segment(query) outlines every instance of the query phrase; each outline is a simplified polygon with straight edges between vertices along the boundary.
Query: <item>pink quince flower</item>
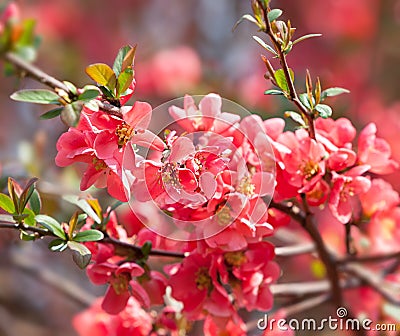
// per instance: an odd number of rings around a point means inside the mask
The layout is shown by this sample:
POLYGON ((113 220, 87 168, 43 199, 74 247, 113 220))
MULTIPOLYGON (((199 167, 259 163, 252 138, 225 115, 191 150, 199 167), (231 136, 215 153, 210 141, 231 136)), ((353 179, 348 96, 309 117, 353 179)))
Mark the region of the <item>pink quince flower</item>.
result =
POLYGON ((212 131, 219 134, 222 134, 237 124, 240 119, 240 116, 225 112, 221 112, 222 105, 222 101, 219 95, 211 93, 205 96, 199 103, 199 107, 197 108, 192 97, 188 95, 185 96, 183 109, 176 106, 170 107, 169 112, 176 122, 186 131, 191 133, 198 131, 212 131))
POLYGON ((135 263, 131 262, 126 262, 119 266, 114 263, 108 262, 104 262, 99 264, 92 264, 88 266, 87 271, 88 276, 93 283, 98 285, 108 283, 109 285, 102 303, 102 308, 110 314, 118 314, 125 308, 128 301, 131 296, 134 296, 143 306, 148 307, 150 304, 150 300, 148 295, 145 291, 134 278, 144 274, 144 269, 135 263))
POLYGON ((358 141, 358 159, 361 164, 367 164, 371 166, 370 171, 377 174, 388 174, 392 173, 399 168, 399 164, 395 160, 390 159, 391 155, 391 150, 390 146, 384 139, 376 137, 377 129, 375 123, 369 123, 361 132, 358 141))
POLYGON ((95 301, 92 306, 74 317, 72 323, 79 336, 106 336, 113 335, 126 336, 131 335, 144 336, 148 336, 153 329, 151 316, 141 308, 141 304, 132 297, 130 297, 125 308, 117 315, 110 315, 101 308, 101 298, 95 301))
POLYGON ((341 175, 337 174, 336 172, 332 172, 332 182, 333 184, 329 201, 329 207, 332 213, 340 222, 345 224, 349 222, 353 213, 352 199, 358 194, 367 192, 371 185, 370 179, 361 175, 370 169, 370 165, 362 165, 353 168, 341 175))
POLYGON ((361 193, 359 196, 364 213, 369 217, 370 217, 379 211, 385 211, 390 209, 400 204, 400 198, 398 192, 394 190, 392 186, 389 183, 382 179, 373 179, 371 185, 370 189, 365 193, 361 193))
POLYGON ((356 135, 356 130, 349 119, 344 118, 340 118, 336 120, 329 118, 326 119, 322 118, 318 118, 315 122, 315 126, 317 135, 320 135, 330 141, 334 145, 340 148, 347 148, 351 149, 351 143, 354 139, 356 135))
POLYGON ((287 180, 287 183, 298 189, 298 193, 307 192, 311 190, 314 186, 322 177, 325 173, 325 160, 326 152, 323 145, 308 137, 309 136, 300 130, 295 133, 289 132, 285 132, 278 137, 278 142, 287 147, 290 151, 290 153, 284 153, 281 155, 282 159, 280 166, 284 180, 287 180))
POLYGON ((181 264, 171 265, 164 270, 170 275, 170 279, 169 283, 172 289, 172 296, 177 300, 182 302, 184 306, 183 311, 189 320, 195 320, 202 319, 206 313, 223 317, 229 317, 233 310, 228 294, 218 281, 215 265, 215 257, 212 255, 203 256, 194 252, 183 260, 181 264))
POLYGON ((227 264, 233 275, 240 282, 232 281, 231 282, 227 272, 224 272, 224 267, 220 268, 222 275, 223 282, 231 283, 234 296, 237 303, 240 307, 245 307, 248 311, 257 310, 262 310, 266 311, 271 309, 273 304, 273 296, 270 290, 270 285, 278 279, 281 272, 279 267, 276 263, 272 261, 275 255, 273 245, 267 242, 261 242, 253 244, 249 244, 247 249, 243 251, 231 252, 225 253, 223 257, 224 264, 227 264))

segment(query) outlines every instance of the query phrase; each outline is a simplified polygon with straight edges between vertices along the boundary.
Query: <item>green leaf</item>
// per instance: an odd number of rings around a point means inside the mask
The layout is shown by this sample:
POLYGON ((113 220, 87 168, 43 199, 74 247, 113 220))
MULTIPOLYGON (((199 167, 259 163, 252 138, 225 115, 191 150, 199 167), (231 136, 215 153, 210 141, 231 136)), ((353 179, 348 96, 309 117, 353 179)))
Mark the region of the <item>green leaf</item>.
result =
POLYGON ((81 242, 98 241, 103 239, 104 238, 104 234, 100 231, 91 229, 91 230, 82 231, 77 233, 73 238, 73 241, 81 242))
POLYGON ((99 91, 96 89, 88 89, 90 90, 85 90, 83 93, 78 96, 78 100, 85 101, 89 101, 96 98, 100 95, 99 91))
POLYGON ((10 197, 4 194, 0 194, 0 208, 1 208, 12 215, 15 211, 14 204, 10 197))
POLYGON ((263 93, 266 95, 283 95, 284 93, 282 91, 273 89, 268 89, 270 90, 267 90, 263 93))
POLYGON ((35 218, 35 214, 31 209, 27 208, 26 207, 22 213, 28 216, 24 218, 24 223, 29 226, 34 226, 36 223, 35 218))
POLYGON ((58 238, 53 240, 49 243, 48 247, 51 251, 56 252, 56 251, 60 252, 64 251, 67 247, 67 245, 66 241, 58 238))
POLYGON ((42 120, 46 120, 54 118, 60 116, 63 109, 63 107, 59 107, 51 110, 47 112, 46 112, 39 117, 42 120))
POLYGON ((77 95, 77 87, 72 83, 68 81, 63 81, 63 82, 70 92, 74 94, 75 95, 77 95))
POLYGON ((38 180, 38 178, 31 178, 28 182, 25 187, 21 193, 20 198, 20 205, 19 212, 21 213, 25 207, 33 193, 33 192, 35 189, 35 185, 34 185, 38 180))
POLYGON ((269 12, 268 13, 268 18, 269 22, 271 22, 275 20, 281 16, 283 12, 281 9, 273 9, 269 12))
POLYGON ((245 14, 236 22, 232 29, 232 31, 234 31, 240 23, 246 20, 255 24, 260 28, 260 24, 259 23, 253 16, 249 14, 245 14))
POLYGON ((147 258, 149 254, 150 253, 152 248, 152 244, 151 241, 147 241, 142 245, 141 250, 143 254, 144 258, 147 258))
POLYGON ((322 93, 321 98, 324 99, 327 97, 331 97, 346 93, 350 93, 350 91, 346 89, 338 87, 332 87, 334 88, 329 88, 325 90, 322 91, 322 93))
MULTIPOLYGON (((275 79, 278 85, 284 92, 289 93, 289 86, 286 80, 285 74, 283 69, 278 69, 274 74, 275 79)), ((294 78, 294 74, 293 70, 289 69, 290 76, 293 82, 294 78)))
POLYGON ((299 94, 299 99, 304 106, 308 109, 312 109, 311 108, 310 102, 309 102, 307 93, 301 93, 303 94, 299 94))
POLYGON ((84 245, 74 241, 68 241, 67 246, 72 250, 73 254, 73 259, 76 264, 82 269, 86 268, 86 267, 89 263, 91 259, 91 253, 89 249, 85 246, 84 245))
POLYGON ((329 118, 332 114, 332 108, 330 106, 323 104, 319 104, 315 106, 315 110, 319 112, 319 116, 323 118, 329 118))
POLYGON ((41 199, 39 194, 37 190, 35 189, 32 194, 29 200, 29 205, 33 212, 37 215, 40 213, 41 207, 41 199))
POLYGON ((23 28, 22 33, 19 38, 18 40, 18 44, 22 46, 32 45, 34 38, 34 30, 36 23, 36 21, 32 19, 25 19, 23 23, 23 28))
POLYGON ((32 233, 24 232, 26 231, 21 231, 20 234, 20 239, 24 241, 32 241, 36 239, 36 235, 32 233))
POLYGON ((46 215, 36 215, 35 220, 39 223, 46 228, 55 235, 60 238, 64 240, 66 239, 66 237, 65 233, 62 228, 60 223, 58 221, 51 217, 46 215))
POLYGON ((117 95, 124 93, 129 87, 131 84, 134 78, 134 72, 131 68, 127 68, 123 72, 122 71, 118 77, 117 84, 117 95))
POLYGON ((113 70, 117 77, 121 74, 120 73, 127 69, 128 67, 132 67, 132 63, 133 64, 136 51, 136 45, 133 47, 129 45, 125 46, 120 49, 116 58, 113 65, 113 70))
POLYGON ((41 89, 36 89, 32 90, 21 90, 14 93, 9 97, 12 99, 18 101, 34 103, 43 104, 59 104, 59 101, 60 97, 54 92, 49 90, 41 89))
POLYGON ((309 34, 302 36, 294 41, 293 40, 293 45, 307 39, 315 37, 319 37, 323 35, 321 34, 309 34))
POLYGON ((266 43, 260 38, 257 36, 253 36, 253 39, 258 43, 265 49, 270 52, 274 55, 277 55, 277 53, 271 46, 266 43))
POLYGON ((301 114, 298 113, 293 111, 287 111, 284 113, 285 117, 286 117, 290 118, 297 123, 304 127, 306 126, 305 122, 302 117, 301 114))
POLYGON ((80 116, 81 111, 83 107, 83 103, 79 101, 78 101, 73 102, 73 103, 65 105, 62 111, 61 112, 61 118, 62 122, 68 126, 70 126, 75 127, 78 123, 80 116))
POLYGON ((106 86, 108 88, 112 91, 115 89, 116 81, 116 76, 114 72, 108 65, 101 63, 96 63, 98 64, 94 64, 87 66, 86 71, 87 75, 100 85, 102 86, 106 86))
POLYGON ((260 1, 262 6, 263 6, 264 9, 268 8, 270 0, 262 0, 260 1))
POLYGON ((96 223, 101 224, 101 220, 99 217, 90 205, 86 200, 74 195, 66 195, 62 198, 66 201, 77 206, 84 211, 87 215, 93 219, 96 223))

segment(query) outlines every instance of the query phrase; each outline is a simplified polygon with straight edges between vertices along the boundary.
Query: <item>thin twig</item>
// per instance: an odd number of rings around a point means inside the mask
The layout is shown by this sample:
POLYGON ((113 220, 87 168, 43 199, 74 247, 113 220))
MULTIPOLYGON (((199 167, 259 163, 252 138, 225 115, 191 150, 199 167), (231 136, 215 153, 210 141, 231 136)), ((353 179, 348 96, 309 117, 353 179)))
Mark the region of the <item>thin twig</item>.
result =
MULTIPOLYGON (((57 94, 59 90, 63 91, 72 99, 77 98, 75 94, 69 90, 69 88, 62 82, 46 73, 42 70, 34 65, 25 61, 17 55, 11 52, 8 52, 1 55, 4 59, 4 60, 14 65, 18 69, 20 70, 23 75, 30 77, 43 84, 53 89, 57 94)), ((120 108, 109 103, 105 101, 94 100, 98 106, 100 110, 116 116, 122 118, 122 113, 120 108)))
POLYGON ((310 137, 315 140, 316 136, 315 135, 314 118, 312 112, 307 109, 301 102, 298 97, 298 96, 292 77, 291 78, 289 67, 287 62, 286 55, 272 29, 271 24, 268 18, 268 12, 269 8, 264 8, 263 4, 258 0, 260 8, 263 8, 263 14, 265 22, 265 28, 263 32, 268 35, 270 39, 273 44, 275 49, 278 53, 278 57, 284 73, 286 81, 288 85, 289 91, 290 96, 288 97, 297 107, 301 112, 303 116, 307 119, 308 125, 308 130, 310 137))
MULTIPOLYGON (((135 245, 120 241, 114 238, 110 237, 106 237, 101 240, 97 243, 104 243, 111 244, 121 249, 127 250, 133 252, 137 258, 144 257, 140 246, 135 245)), ((57 236, 48 230, 32 226, 24 225, 22 229, 23 231, 35 233, 40 237, 48 236, 57 238, 57 236)), ((176 252, 160 250, 156 249, 152 249, 149 253, 149 255, 156 256, 160 256, 178 258, 184 258, 186 254, 176 252)), ((18 230, 20 230, 21 228, 17 223, 12 223, 8 222, 0 221, 0 228, 18 230)))

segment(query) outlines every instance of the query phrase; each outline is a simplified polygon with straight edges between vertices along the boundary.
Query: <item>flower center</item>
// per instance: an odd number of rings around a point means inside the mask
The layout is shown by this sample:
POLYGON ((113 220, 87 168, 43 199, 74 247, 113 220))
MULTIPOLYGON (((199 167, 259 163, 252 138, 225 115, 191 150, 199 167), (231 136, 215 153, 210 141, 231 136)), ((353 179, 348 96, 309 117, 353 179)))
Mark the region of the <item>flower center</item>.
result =
POLYGON ((112 284, 113 288, 118 295, 119 295, 127 291, 128 289, 129 280, 130 280, 128 275, 126 274, 119 274, 121 275, 116 275, 112 281, 111 286, 112 284))
POLYGON ((243 251, 239 251, 237 252, 228 252, 224 254, 224 259, 227 264, 231 266, 235 266, 238 267, 247 262, 247 259, 243 251))
POLYGON ((212 280, 209 274, 208 273, 208 268, 204 267, 200 267, 195 274, 196 278, 196 285, 199 290, 203 290, 205 289, 210 290, 212 286, 212 280))
POLYGON ((317 175, 319 171, 319 164, 312 161, 307 161, 309 162, 304 162, 300 167, 301 172, 305 179, 309 181, 310 180, 315 176, 317 175))
POLYGON ((120 125, 118 125, 115 131, 116 136, 117 134, 118 140, 118 145, 119 147, 123 147, 132 137, 136 132, 135 132, 134 128, 133 128, 124 122, 120 125))
POLYGON ((233 219, 232 215, 231 217, 230 209, 228 206, 224 205, 217 210, 216 215, 217 221, 222 227, 231 223, 233 219))
POLYGON ((248 176, 246 176, 241 179, 241 180, 238 187, 237 186, 237 191, 249 197, 250 196, 252 196, 255 192, 255 185, 251 183, 251 178, 248 176))
POLYGON ((108 167, 103 160, 98 159, 97 157, 93 157, 92 161, 92 165, 93 164, 95 169, 97 170, 95 171, 99 171, 107 168, 108 167))

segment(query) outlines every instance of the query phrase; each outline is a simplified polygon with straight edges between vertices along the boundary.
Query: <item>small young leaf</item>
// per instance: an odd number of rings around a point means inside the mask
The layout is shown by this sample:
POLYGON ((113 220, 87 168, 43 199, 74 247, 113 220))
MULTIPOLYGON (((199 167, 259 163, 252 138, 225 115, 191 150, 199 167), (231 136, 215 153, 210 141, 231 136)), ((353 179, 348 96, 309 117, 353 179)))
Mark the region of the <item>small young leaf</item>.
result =
POLYGON ((73 259, 76 264, 82 269, 86 268, 86 267, 89 263, 91 259, 91 253, 89 249, 84 245, 74 241, 68 241, 67 246, 72 250, 73 254, 73 259))
POLYGON ((339 95, 345 93, 350 93, 350 91, 346 89, 338 87, 332 87, 334 88, 329 88, 325 90, 322 91, 321 99, 323 100, 324 99, 327 97, 331 97, 339 95))
POLYGON ((270 90, 267 90, 263 93, 266 95, 283 95, 284 93, 282 91, 273 89, 268 89, 270 90))
POLYGON ((315 106, 315 110, 319 112, 319 116, 323 118, 327 118, 331 117, 332 113, 332 108, 330 106, 323 104, 319 104, 315 106))
POLYGON ((86 71, 87 75, 100 85, 105 86, 113 90, 115 87, 116 80, 116 76, 114 72, 108 65, 101 63, 98 63, 90 65, 86 68, 86 71), (111 85, 108 84, 113 84, 114 82, 114 87, 111 85))
POLYGON ((294 41, 293 40, 293 45, 307 39, 315 37, 319 37, 323 35, 321 34, 310 34, 302 36, 294 41))
POLYGON ((12 99, 18 101, 34 103, 43 104, 56 104, 56 105, 60 104, 59 101, 60 97, 54 92, 49 90, 41 89, 36 89, 32 90, 21 90, 14 93, 9 97, 12 99))
POLYGON ((40 213, 41 207, 41 199, 39 194, 37 190, 35 189, 32 194, 29 200, 29 205, 33 212, 37 215, 40 213))
POLYGON ((135 46, 131 47, 131 48, 125 56, 122 63, 121 72, 129 68, 132 68, 134 62, 137 46, 136 44, 135 46))
POLYGON ((17 194, 15 189, 19 186, 18 185, 14 179, 10 177, 8 179, 8 191, 13 202, 15 211, 18 211, 19 207, 20 200, 17 194))
POLYGON ((73 235, 77 225, 78 221, 79 211, 76 211, 71 218, 68 224, 68 235, 69 239, 71 239, 73 235))
MULTIPOLYGON (((289 92, 289 84, 287 83, 285 74, 283 69, 278 69, 274 74, 275 79, 278 85, 282 90, 283 91, 287 93, 289 92)), ((289 71, 292 82, 294 79, 294 74, 292 70, 290 68, 289 71)))
POLYGON ((51 110, 47 112, 46 112, 39 117, 42 120, 46 120, 54 118, 60 116, 63 109, 63 107, 59 107, 51 110))
POLYGON ((27 232, 23 231, 21 231, 20 234, 20 239, 24 241, 32 241, 36 239, 36 238, 35 234, 31 234, 27 232))
POLYGON ((268 19, 270 22, 274 21, 282 15, 283 11, 280 9, 272 9, 268 14, 268 19))
POLYGON ((75 127, 77 124, 79 120, 81 111, 83 107, 83 102, 79 101, 75 101, 75 102, 65 105, 65 106, 61 112, 61 118, 62 122, 68 126, 75 127))
POLYGON ((136 46, 133 47, 129 45, 128 45, 121 48, 120 49, 114 62, 113 66, 113 70, 116 76, 118 77, 122 71, 124 71, 128 66, 132 66, 133 61, 136 50, 136 46))
POLYGON ((36 223, 35 218, 35 214, 31 209, 27 208, 26 207, 23 211, 23 214, 26 215, 27 215, 24 219, 24 223, 29 226, 34 226, 36 223))
POLYGON ((75 85, 70 82, 66 81, 63 81, 63 82, 65 85, 69 90, 69 91, 75 95, 77 95, 77 89, 75 85))
POLYGON ((304 127, 306 126, 305 122, 300 114, 296 112, 292 111, 287 111, 284 113, 285 117, 286 117, 290 118, 297 123, 304 127))
POLYGON ((123 72, 122 71, 118 77, 117 84, 117 96, 118 96, 123 93, 128 89, 132 82, 134 78, 134 73, 132 69, 131 68, 127 68, 123 72))
POLYGON ((67 245, 66 241, 58 238, 53 240, 49 243, 48 247, 51 251, 56 252, 60 252, 64 251, 67 247, 67 245))
POLYGON ((62 228, 60 223, 58 221, 51 217, 46 215, 36 215, 35 220, 39 223, 46 228, 55 235, 60 238, 66 241, 66 237, 65 233, 62 228))
POLYGON ((10 197, 4 194, 0 194, 0 208, 11 214, 12 214, 16 211, 15 210, 13 202, 10 197))
POLYGON ((259 23, 253 16, 249 14, 245 14, 236 22, 232 29, 232 31, 234 31, 240 23, 246 20, 255 24, 260 28, 260 24, 259 23))
POLYGON ((99 217, 88 202, 84 199, 79 198, 78 196, 72 195, 66 195, 62 198, 66 201, 77 206, 81 209, 90 217, 97 223, 99 224, 101 223, 101 219, 99 217))
POLYGON ((298 95, 299 99, 304 106, 308 109, 311 109, 311 107, 310 103, 308 99, 308 95, 307 93, 303 93, 298 95))
POLYGON ((277 54, 277 52, 270 46, 262 40, 262 39, 257 36, 253 36, 253 39, 258 43, 265 49, 272 53, 272 54, 276 56, 277 54))
POLYGON ((20 197, 19 212, 22 213, 22 212, 26 206, 26 204, 27 204, 35 189, 35 187, 34 183, 38 181, 38 178, 33 178, 31 179, 30 179, 21 193, 20 197))
POLYGON ((100 231, 91 229, 91 230, 82 231, 77 233, 73 238, 73 241, 79 242, 83 242, 96 241, 100 240, 104 238, 104 234, 100 231))
POLYGON ((150 253, 152 248, 152 244, 151 241, 147 241, 142 245, 141 250, 142 252, 144 257, 147 258, 149 254, 150 253))
POLYGON ((85 101, 89 101, 98 97, 100 93, 99 92, 97 89, 88 89, 90 90, 85 90, 83 93, 78 96, 78 100, 85 101))

